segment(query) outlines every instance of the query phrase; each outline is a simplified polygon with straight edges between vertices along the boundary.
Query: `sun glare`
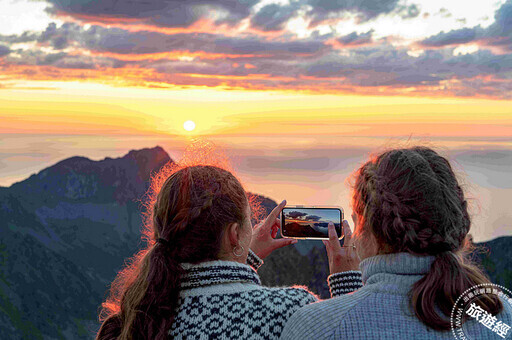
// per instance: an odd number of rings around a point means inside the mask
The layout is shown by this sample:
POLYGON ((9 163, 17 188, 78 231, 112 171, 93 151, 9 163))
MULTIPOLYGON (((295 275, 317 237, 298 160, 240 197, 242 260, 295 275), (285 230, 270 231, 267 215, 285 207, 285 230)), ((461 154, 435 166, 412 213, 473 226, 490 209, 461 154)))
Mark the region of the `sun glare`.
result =
POLYGON ((189 120, 190 121, 186 121, 183 125, 185 130, 188 131, 192 131, 194 130, 196 125, 195 124, 194 122, 189 120))

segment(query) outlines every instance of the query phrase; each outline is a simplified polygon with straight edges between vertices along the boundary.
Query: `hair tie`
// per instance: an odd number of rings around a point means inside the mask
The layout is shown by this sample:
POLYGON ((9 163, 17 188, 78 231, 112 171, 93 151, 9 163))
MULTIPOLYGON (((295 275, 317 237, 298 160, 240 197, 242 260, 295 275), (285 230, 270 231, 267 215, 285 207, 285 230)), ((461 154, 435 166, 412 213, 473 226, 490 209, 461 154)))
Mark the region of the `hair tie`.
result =
POLYGON ((440 244, 436 246, 436 255, 439 255, 449 253, 453 253, 454 249, 448 244, 443 242, 443 243, 440 244))
POLYGON ((171 249, 173 248, 173 244, 167 240, 162 238, 158 238, 156 241, 156 242, 161 244, 165 246, 166 248, 171 249))

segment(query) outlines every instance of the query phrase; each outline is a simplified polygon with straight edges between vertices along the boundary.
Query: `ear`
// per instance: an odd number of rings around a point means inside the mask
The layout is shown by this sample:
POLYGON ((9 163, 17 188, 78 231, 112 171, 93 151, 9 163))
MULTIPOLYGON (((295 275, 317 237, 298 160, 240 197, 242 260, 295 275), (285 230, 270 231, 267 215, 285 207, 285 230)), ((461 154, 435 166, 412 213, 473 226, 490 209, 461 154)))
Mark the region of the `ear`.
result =
POLYGON ((227 226, 226 230, 227 238, 229 242, 232 246, 238 245, 240 237, 239 233, 240 231, 240 227, 238 223, 232 223, 227 226))

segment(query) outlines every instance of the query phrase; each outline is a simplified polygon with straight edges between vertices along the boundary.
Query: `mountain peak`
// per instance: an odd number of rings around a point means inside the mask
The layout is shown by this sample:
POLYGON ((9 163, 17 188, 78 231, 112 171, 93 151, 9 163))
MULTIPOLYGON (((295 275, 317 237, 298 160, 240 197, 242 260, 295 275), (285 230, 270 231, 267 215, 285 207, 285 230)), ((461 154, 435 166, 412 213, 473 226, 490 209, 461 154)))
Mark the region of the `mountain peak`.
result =
POLYGON ((156 146, 152 148, 145 148, 137 150, 131 150, 124 156, 121 158, 128 158, 137 159, 142 157, 157 156, 155 157, 165 158, 169 158, 169 156, 162 147, 158 146, 156 146))
POLYGON ((65 198, 74 200, 95 198, 99 200, 105 200, 113 196, 118 202, 140 198, 147 189, 147 184, 153 172, 157 171, 164 165, 172 160, 162 147, 157 147, 130 151, 124 156, 117 158, 108 157, 102 160, 94 161, 88 158, 79 156, 71 157, 45 169, 21 182, 14 184, 11 188, 17 191, 61 199, 65 198))
POLYGON ((158 146, 152 148, 146 148, 138 150, 132 150, 122 158, 132 160, 136 163, 138 168, 139 168, 141 179, 149 179, 151 172, 161 165, 166 163, 172 160, 162 147, 158 146))

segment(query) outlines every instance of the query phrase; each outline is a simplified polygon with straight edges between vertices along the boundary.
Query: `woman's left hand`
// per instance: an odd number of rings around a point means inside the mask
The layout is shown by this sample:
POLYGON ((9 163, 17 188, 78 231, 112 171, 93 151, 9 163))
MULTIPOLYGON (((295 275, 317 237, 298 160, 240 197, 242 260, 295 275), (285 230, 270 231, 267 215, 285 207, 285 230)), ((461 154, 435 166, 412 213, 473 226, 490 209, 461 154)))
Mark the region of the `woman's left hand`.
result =
POLYGON ((253 233, 250 248, 259 258, 263 259, 276 249, 289 245, 297 243, 297 239, 291 239, 285 238, 275 239, 276 236, 281 224, 280 220, 278 217, 283 209, 286 205, 286 200, 284 200, 270 213, 266 219, 253 227, 253 233))
POLYGON ((327 252, 329 263, 330 274, 352 270, 359 270, 360 259, 355 250, 355 246, 352 243, 352 233, 348 221, 343 220, 342 223, 344 238, 344 246, 340 246, 340 241, 336 232, 334 224, 331 222, 328 226, 328 230, 329 240, 323 241, 327 252))

